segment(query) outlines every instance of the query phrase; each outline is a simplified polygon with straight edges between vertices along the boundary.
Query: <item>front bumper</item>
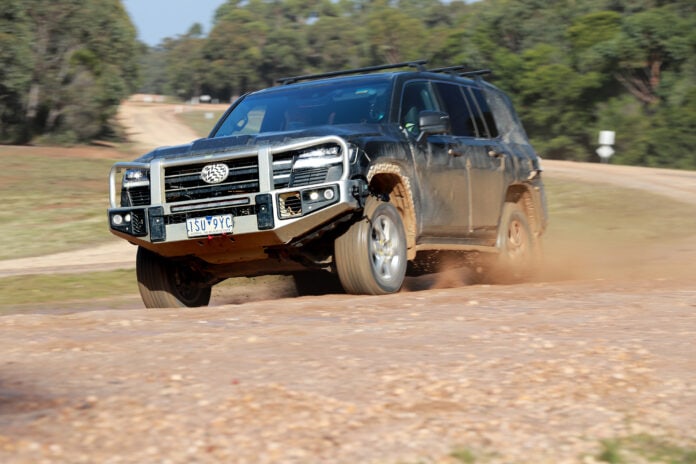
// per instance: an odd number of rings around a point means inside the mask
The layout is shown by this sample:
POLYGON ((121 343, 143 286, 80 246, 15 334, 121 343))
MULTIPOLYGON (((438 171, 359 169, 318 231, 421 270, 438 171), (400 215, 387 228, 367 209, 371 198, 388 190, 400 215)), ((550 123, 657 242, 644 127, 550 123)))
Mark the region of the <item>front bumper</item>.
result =
POLYGON ((329 224, 335 219, 346 215, 360 207, 360 197, 364 195, 368 185, 363 181, 348 179, 350 157, 347 144, 340 137, 323 137, 279 146, 170 160, 156 159, 149 163, 117 163, 110 172, 110 205, 108 217, 111 232, 133 243, 152 250, 164 256, 196 255, 209 262, 219 263, 260 259, 267 257, 264 249, 289 244, 329 224), (166 169, 202 163, 228 162, 258 156, 258 191, 167 203, 166 169), (314 184, 271 188, 278 185, 278 173, 273 166, 276 154, 334 143, 340 147, 343 154, 340 178, 314 184), (121 196, 121 172, 132 169, 147 170, 149 174, 149 204, 123 207, 117 201, 121 196), (229 214, 233 223, 232 232, 203 236, 188 236, 187 219, 229 214))

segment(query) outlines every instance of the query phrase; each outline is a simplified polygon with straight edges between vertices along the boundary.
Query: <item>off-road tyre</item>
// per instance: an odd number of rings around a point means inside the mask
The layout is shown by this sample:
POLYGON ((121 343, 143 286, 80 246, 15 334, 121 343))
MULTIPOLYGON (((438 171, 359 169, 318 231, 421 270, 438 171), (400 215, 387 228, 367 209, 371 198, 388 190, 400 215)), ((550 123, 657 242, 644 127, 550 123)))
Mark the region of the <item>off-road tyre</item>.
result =
POLYGON ((496 246, 499 251, 496 257, 489 260, 485 270, 479 278, 480 282, 495 283, 517 283, 531 280, 538 271, 541 258, 541 245, 539 239, 534 235, 527 216, 522 208, 516 203, 506 203, 502 211, 496 246))
POLYGON ((374 197, 369 197, 366 202, 363 218, 355 223, 335 241, 335 260, 336 268, 341 284, 347 293, 375 295, 394 293, 401 289, 407 268, 407 247, 405 231, 401 216, 398 211, 392 204, 381 201, 374 197))
POLYGON ((211 296, 211 286, 200 282, 192 271, 181 264, 163 257, 140 246, 137 251, 136 264, 136 271, 138 286, 143 302, 147 308, 166 308, 207 306, 211 296))

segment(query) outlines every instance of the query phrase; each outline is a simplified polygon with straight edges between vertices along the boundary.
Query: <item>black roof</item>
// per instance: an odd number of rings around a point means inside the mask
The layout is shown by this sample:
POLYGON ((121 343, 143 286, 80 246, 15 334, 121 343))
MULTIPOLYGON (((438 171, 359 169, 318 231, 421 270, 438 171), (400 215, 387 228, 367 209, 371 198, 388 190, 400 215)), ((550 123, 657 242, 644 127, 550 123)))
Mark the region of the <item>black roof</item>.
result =
POLYGON ((492 73, 490 69, 472 70, 468 70, 468 65, 459 65, 430 69, 426 69, 427 60, 417 60, 415 61, 405 62, 343 70, 314 74, 303 75, 278 79, 277 82, 283 85, 292 84, 301 81, 311 80, 351 75, 362 74, 367 74, 390 69, 409 68, 415 68, 420 72, 443 73, 465 77, 478 77, 492 73))

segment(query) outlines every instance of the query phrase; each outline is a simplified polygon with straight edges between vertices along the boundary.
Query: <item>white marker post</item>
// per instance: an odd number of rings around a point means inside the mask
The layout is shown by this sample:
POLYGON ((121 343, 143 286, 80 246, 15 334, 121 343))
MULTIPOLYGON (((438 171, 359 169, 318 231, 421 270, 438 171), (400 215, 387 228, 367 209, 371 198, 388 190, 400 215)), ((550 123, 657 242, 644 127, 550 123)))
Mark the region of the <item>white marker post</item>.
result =
POLYGON ((609 159, 615 152, 611 146, 615 143, 615 131, 599 131, 599 143, 600 147, 596 151, 600 158, 602 163, 608 163, 609 159))

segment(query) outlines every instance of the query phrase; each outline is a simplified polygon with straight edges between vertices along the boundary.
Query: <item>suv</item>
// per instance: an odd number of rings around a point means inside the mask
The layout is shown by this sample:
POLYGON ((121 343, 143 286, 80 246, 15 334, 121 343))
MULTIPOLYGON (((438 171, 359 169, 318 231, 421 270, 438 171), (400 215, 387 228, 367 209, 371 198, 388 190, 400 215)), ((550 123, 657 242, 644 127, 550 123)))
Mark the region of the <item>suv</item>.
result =
POLYGON ((471 266, 478 277, 520 279, 530 274, 540 253, 540 239, 546 227, 547 211, 539 161, 506 95, 480 77, 489 71, 464 72, 463 65, 429 70, 422 61, 281 79, 278 86, 246 94, 234 102, 206 137, 185 145, 157 149, 132 162, 117 163, 111 168, 109 221, 111 232, 137 246, 136 273, 142 298, 146 307, 207 306, 213 285, 227 278, 273 274, 293 275, 299 293, 320 292, 337 282, 347 293, 376 295, 398 292, 406 276, 436 271, 442 262, 471 266))

